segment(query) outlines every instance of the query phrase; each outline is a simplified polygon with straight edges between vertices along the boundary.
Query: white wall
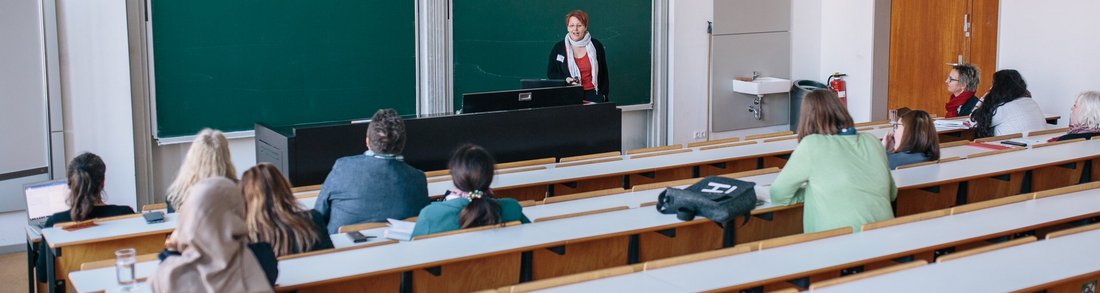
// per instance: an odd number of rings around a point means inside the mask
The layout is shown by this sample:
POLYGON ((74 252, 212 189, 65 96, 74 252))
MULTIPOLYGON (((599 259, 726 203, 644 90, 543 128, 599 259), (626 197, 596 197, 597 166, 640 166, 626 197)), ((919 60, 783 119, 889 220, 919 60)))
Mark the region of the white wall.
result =
MULTIPOLYGON (((884 111, 885 91, 876 96, 873 82, 876 74, 885 75, 887 70, 875 71, 875 66, 888 66, 884 63, 875 64, 876 60, 883 61, 883 57, 874 54, 888 54, 888 47, 876 48, 875 25, 883 26, 883 22, 876 22, 876 9, 880 12, 885 8, 887 18, 889 14, 889 1, 873 0, 834 0, 821 7, 820 26, 820 63, 818 79, 822 79, 834 72, 846 73, 848 110, 856 122, 869 121, 873 119, 873 107, 881 103, 884 111)), ((889 30, 889 22, 885 22, 885 29, 889 30)), ((886 113, 874 113, 881 116, 886 113)))
POLYGON ((1067 125, 1071 107, 1078 92, 1086 90, 1100 90, 1100 33, 1096 32, 1100 25, 1100 19, 1096 16, 1100 8, 1100 1, 1090 0, 1059 0, 1049 1, 1001 0, 998 42, 998 69, 1017 69, 1024 77, 1033 96, 1045 113, 1062 115, 1059 125, 1067 125))
POLYGON ((129 58, 125 9, 125 0, 58 0, 58 37, 61 72, 61 86, 65 126, 66 158, 70 159, 82 152, 92 152, 102 157, 107 166, 105 193, 106 201, 111 204, 128 205, 132 207, 136 206, 135 167, 129 69, 129 58))
POLYGON ((708 102, 707 95, 709 91, 707 81, 709 77, 707 73, 709 44, 709 35, 706 31, 706 22, 713 19, 713 0, 671 0, 669 18, 669 69, 669 111, 668 144, 678 144, 696 141, 693 136, 695 131, 708 131, 708 102))
POLYGON ((821 56, 822 8, 821 0, 792 0, 791 31, 791 76, 792 80, 814 80, 824 83, 825 76, 821 74, 821 56))

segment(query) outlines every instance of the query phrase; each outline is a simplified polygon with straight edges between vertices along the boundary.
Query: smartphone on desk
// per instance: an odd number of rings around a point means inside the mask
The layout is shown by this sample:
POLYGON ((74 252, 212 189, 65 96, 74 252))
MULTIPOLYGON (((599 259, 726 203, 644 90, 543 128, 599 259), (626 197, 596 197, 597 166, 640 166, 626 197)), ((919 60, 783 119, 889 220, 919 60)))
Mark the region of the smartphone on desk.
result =
POLYGON ((144 213, 143 216, 147 224, 161 223, 164 222, 164 213, 160 211, 156 211, 152 212, 144 213))
POLYGON ((364 235, 358 231, 351 231, 353 232, 348 232, 346 233, 351 240, 355 243, 360 243, 365 242, 371 239, 371 238, 375 238, 375 236, 368 236, 364 235))
POLYGON ((1004 140, 1006 141, 1001 141, 1001 144, 1012 145, 1012 146, 1027 147, 1027 143, 1009 140, 1004 140))

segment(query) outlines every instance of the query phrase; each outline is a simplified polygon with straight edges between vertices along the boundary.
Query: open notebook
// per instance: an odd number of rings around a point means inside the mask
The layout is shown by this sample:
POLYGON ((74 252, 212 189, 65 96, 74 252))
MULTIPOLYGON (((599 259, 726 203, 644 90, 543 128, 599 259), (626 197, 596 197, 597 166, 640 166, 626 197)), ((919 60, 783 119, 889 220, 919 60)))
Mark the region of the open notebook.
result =
POLYGON ((416 223, 407 221, 392 219, 387 219, 389 227, 384 231, 383 237, 402 241, 407 241, 411 240, 413 231, 415 227, 416 223))

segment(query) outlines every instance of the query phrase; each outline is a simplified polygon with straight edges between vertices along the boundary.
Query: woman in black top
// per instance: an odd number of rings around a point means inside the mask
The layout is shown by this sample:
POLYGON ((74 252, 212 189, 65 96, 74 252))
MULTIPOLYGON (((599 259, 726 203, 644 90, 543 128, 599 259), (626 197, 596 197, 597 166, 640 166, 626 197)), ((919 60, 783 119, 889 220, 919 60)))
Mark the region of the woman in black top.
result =
POLYGON ((568 13, 565 17, 568 32, 564 39, 553 46, 549 56, 547 74, 547 78, 554 79, 563 79, 568 83, 574 85, 582 85, 585 92, 585 99, 590 102, 608 102, 609 82, 605 51, 603 45, 588 33, 588 16, 584 11, 575 10, 568 13))
MULTIPOLYGON (((71 210, 56 213, 50 216, 45 223, 45 227, 52 227, 56 224, 75 221, 83 221, 91 219, 131 214, 135 213, 133 209, 128 206, 110 205, 105 204, 102 197, 104 186, 106 169, 103 160, 97 155, 90 153, 82 153, 69 162, 66 172, 67 180, 70 191, 67 201, 71 210)), ((39 282, 46 282, 45 267, 45 253, 48 253, 45 242, 42 242, 42 248, 38 257, 37 273, 39 282)))
POLYGON ((273 164, 261 163, 244 172, 239 186, 245 199, 246 212, 245 221, 249 237, 252 242, 266 242, 272 245, 276 256, 282 256, 334 247, 318 212, 302 208, 296 201, 289 183, 273 164))
POLYGON ((1079 138, 1091 139, 1093 136, 1100 135, 1100 91, 1086 91, 1079 94, 1072 107, 1068 133, 1062 136, 1050 139, 1052 141, 1069 140, 1079 138))

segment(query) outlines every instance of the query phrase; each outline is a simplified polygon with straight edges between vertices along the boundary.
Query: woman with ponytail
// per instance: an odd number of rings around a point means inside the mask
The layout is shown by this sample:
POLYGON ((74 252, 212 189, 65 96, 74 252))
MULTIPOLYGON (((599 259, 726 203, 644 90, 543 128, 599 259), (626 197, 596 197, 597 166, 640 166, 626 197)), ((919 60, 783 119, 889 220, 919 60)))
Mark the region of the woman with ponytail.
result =
POLYGON ((498 224, 518 220, 525 224, 531 222, 522 214, 522 208, 514 199, 506 198, 497 199, 493 197, 490 187, 494 173, 494 159, 486 150, 476 145, 466 144, 457 148, 449 162, 450 171, 455 188, 447 192, 443 201, 431 203, 420 211, 412 236, 417 236, 475 227, 498 224))
MULTIPOLYGON (((56 224, 75 221, 82 221, 99 218, 131 214, 135 213, 130 206, 108 205, 104 203, 102 195, 104 187, 106 167, 102 159, 97 155, 90 153, 82 153, 70 161, 66 170, 67 180, 70 191, 67 202, 71 210, 56 213, 50 216, 45 223, 45 227, 52 227, 56 224)), ((45 253, 40 253, 38 261, 38 282, 45 282, 45 253)), ((46 251, 44 241, 42 251, 46 251)))

